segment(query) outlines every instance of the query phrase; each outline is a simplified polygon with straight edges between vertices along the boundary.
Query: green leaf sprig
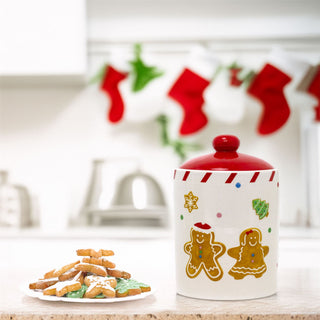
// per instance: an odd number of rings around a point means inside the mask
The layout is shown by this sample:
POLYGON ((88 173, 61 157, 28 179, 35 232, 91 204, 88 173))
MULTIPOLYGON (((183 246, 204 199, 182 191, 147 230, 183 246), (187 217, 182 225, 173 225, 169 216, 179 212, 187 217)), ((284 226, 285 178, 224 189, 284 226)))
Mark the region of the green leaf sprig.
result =
POLYGON ((185 161, 187 157, 187 153, 193 151, 201 150, 202 146, 199 144, 186 142, 180 139, 172 140, 169 136, 168 129, 169 119, 167 115, 163 114, 160 114, 156 119, 156 121, 160 124, 161 132, 161 137, 162 145, 171 147, 178 156, 181 162, 185 161))

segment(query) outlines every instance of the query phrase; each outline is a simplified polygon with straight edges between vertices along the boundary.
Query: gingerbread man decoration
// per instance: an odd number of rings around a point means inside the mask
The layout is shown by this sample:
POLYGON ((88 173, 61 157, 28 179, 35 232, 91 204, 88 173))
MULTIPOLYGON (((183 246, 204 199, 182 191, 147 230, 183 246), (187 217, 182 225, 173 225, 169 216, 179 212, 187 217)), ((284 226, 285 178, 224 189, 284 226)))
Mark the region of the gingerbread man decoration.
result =
POLYGON ((269 246, 261 246, 262 236, 261 231, 257 228, 250 228, 243 231, 240 235, 240 246, 231 248, 227 251, 228 255, 236 259, 237 261, 231 269, 229 270, 229 274, 237 280, 243 279, 245 276, 252 275, 256 278, 260 278, 266 271, 267 267, 265 263, 264 258, 269 252, 269 246))
POLYGON ((192 227, 190 231, 190 235, 191 241, 187 242, 184 246, 184 250, 190 257, 186 267, 186 273, 189 278, 194 278, 198 276, 203 269, 208 278, 213 281, 217 281, 221 279, 223 275, 223 271, 217 259, 222 256, 226 252, 226 248, 224 244, 218 242, 214 242, 215 235, 213 231, 211 231, 211 225, 205 224, 199 222, 192 227))

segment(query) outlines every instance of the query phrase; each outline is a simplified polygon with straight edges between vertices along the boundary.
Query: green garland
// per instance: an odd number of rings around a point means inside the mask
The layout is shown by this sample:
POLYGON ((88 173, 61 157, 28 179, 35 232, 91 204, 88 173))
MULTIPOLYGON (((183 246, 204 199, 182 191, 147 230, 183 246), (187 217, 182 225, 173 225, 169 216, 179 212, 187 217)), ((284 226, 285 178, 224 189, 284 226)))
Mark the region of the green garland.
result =
MULTIPOLYGON (((143 89, 154 79, 161 76, 165 73, 154 66, 149 66, 144 63, 141 57, 142 49, 141 44, 134 44, 134 54, 135 56, 133 60, 129 62, 131 66, 130 73, 132 77, 132 91, 137 92, 143 89)), ((160 125, 162 146, 173 148, 174 153, 177 154, 182 163, 187 157, 187 153, 193 151, 201 150, 202 148, 201 144, 186 142, 181 139, 171 139, 168 132, 169 121, 170 121, 168 116, 164 114, 160 114, 156 119, 157 123, 160 125)), ((239 69, 241 70, 237 76, 241 83, 241 85, 245 91, 252 81, 256 73, 252 70, 245 70, 243 66, 240 65, 235 61, 229 65, 220 65, 217 69, 213 77, 215 80, 223 70, 239 69)), ((88 84, 92 84, 101 82, 106 72, 107 64, 104 64, 90 80, 88 84)))
POLYGON ((175 153, 179 156, 181 162, 183 162, 187 157, 187 153, 191 151, 195 151, 203 149, 201 145, 196 143, 192 143, 186 142, 180 139, 178 139, 172 140, 169 136, 168 130, 169 118, 168 116, 164 114, 160 114, 156 119, 156 120, 159 124, 161 129, 161 137, 162 145, 171 147, 175 153))

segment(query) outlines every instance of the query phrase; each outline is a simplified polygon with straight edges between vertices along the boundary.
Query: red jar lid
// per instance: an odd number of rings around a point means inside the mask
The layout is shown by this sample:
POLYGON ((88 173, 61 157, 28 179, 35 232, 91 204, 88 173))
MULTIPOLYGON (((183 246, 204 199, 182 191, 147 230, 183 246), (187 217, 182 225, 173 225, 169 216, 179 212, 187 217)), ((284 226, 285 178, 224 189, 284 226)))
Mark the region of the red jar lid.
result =
POLYGON ((215 153, 204 155, 190 160, 184 163, 180 168, 183 169, 195 170, 218 171, 248 171, 267 170, 274 169, 270 164, 263 160, 246 154, 238 153, 237 150, 240 144, 240 140, 236 136, 230 135, 221 135, 214 138, 213 142, 213 146, 216 151, 215 153))

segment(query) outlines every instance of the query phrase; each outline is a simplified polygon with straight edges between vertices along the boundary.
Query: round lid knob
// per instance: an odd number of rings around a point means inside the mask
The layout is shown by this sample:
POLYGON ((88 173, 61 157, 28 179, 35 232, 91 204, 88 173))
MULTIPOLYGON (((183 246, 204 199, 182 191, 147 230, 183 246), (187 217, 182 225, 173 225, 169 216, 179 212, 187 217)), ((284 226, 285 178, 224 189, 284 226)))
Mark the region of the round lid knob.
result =
POLYGON ((263 160, 249 155, 236 152, 240 144, 240 140, 236 136, 230 135, 221 135, 214 138, 213 143, 213 147, 217 152, 204 155, 191 159, 180 166, 181 169, 195 170, 216 171, 249 171, 270 170, 274 168, 270 164, 263 160))
POLYGON ((221 135, 214 138, 212 144, 214 148, 217 152, 236 152, 240 144, 240 140, 235 136, 231 135, 221 135))

